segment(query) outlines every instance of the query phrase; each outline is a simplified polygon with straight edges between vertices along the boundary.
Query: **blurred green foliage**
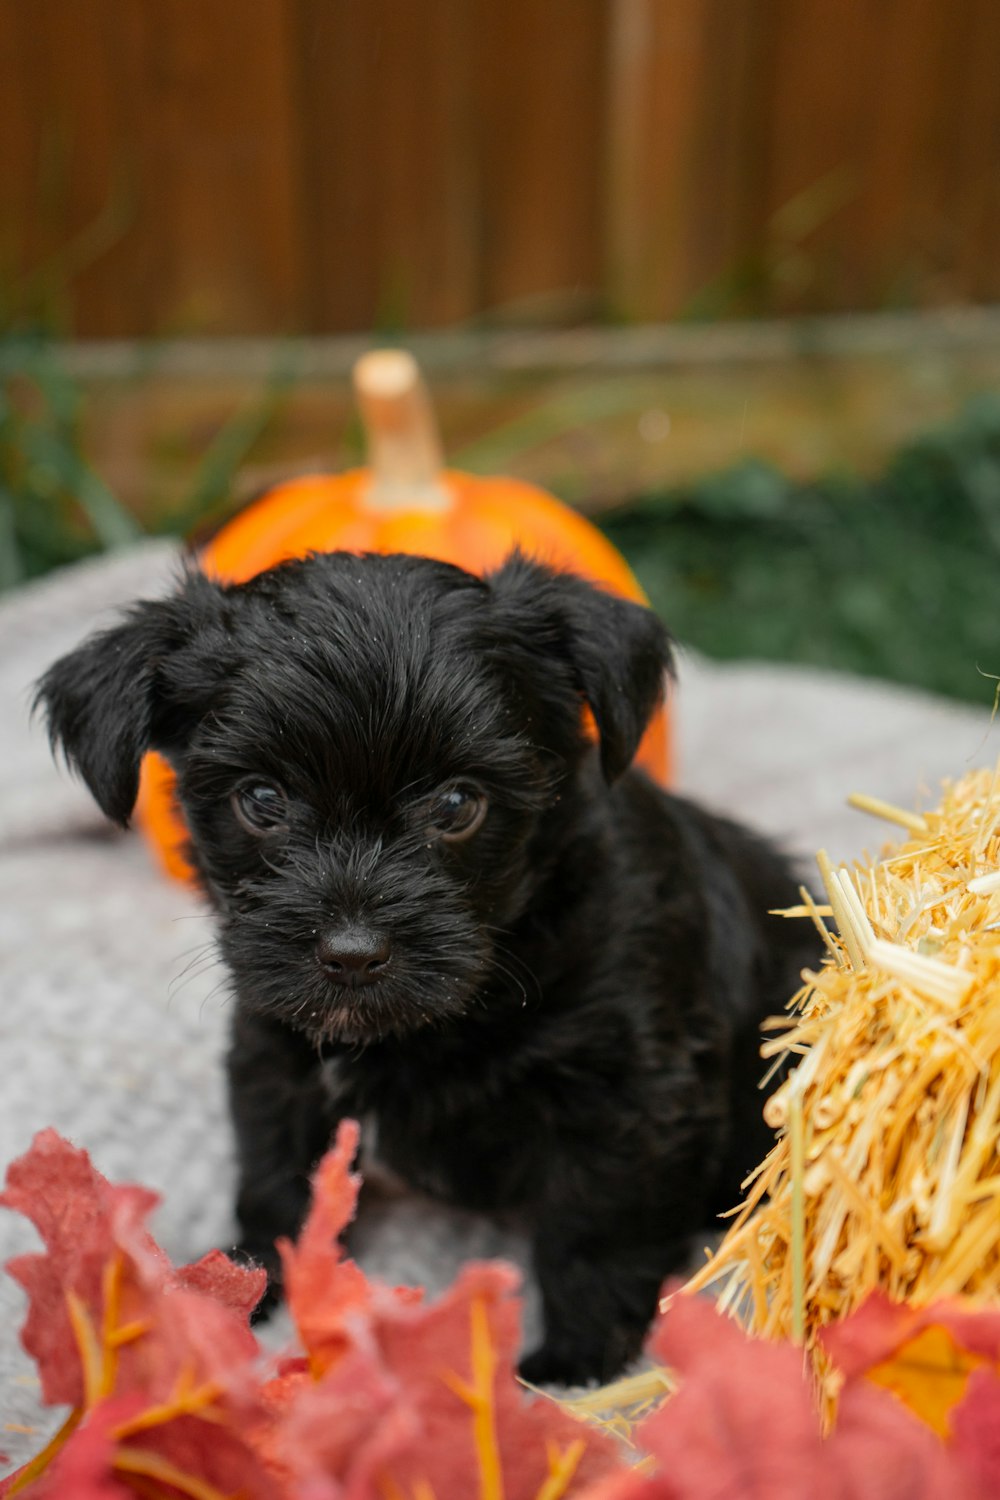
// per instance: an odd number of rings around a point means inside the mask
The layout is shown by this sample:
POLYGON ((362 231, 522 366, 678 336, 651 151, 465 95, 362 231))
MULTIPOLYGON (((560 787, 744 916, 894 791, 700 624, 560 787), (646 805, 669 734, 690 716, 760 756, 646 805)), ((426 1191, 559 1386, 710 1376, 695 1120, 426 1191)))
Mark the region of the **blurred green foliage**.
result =
POLYGON ((96 551, 124 545, 141 535, 137 522, 117 500, 83 456, 80 439, 81 391, 63 370, 50 342, 43 335, 7 334, 0 345, 0 589, 96 551))
MULTIPOLYGON (((10 332, 0 335, 0 591, 97 552, 123 546, 141 537, 144 528, 97 474, 85 455, 82 439, 83 390, 61 364, 54 342, 43 332, 10 332)), ((291 363, 279 348, 274 367, 261 393, 228 419, 207 446, 181 505, 149 504, 155 531, 180 535, 219 523, 231 511, 234 480, 255 442, 267 428, 292 378, 291 363)))
POLYGON ((1000 675, 1000 399, 983 397, 968 406, 954 423, 904 448, 876 482, 836 476, 813 484, 794 484, 755 461, 690 487, 641 498, 603 520, 604 530, 629 560, 654 604, 678 639, 716 658, 752 657, 822 665, 894 680, 981 703, 993 700, 992 676, 1000 675))

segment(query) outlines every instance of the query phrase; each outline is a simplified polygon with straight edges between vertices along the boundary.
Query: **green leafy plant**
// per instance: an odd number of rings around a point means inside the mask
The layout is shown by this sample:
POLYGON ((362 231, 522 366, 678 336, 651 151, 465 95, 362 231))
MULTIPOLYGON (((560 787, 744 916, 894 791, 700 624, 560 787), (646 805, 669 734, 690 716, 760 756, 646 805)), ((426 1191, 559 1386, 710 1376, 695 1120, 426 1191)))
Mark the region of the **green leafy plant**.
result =
POLYGON ((823 665, 911 684, 970 701, 989 702, 993 690, 983 677, 1000 671, 996 602, 1000 580, 1000 399, 980 398, 950 425, 904 448, 876 481, 837 477, 799 485, 755 460, 698 484, 642 497, 604 519, 604 530, 627 557, 654 603, 681 641, 721 658, 755 657, 823 665))
POLYGON ((125 545, 140 536, 140 525, 119 502, 84 457, 80 437, 82 395, 78 386, 65 372, 48 340, 36 334, 7 334, 0 348, 0 589, 99 550, 125 545))
MULTIPOLYGON (((67 371, 52 340, 45 334, 10 332, 0 338, 0 591, 65 564, 135 542, 145 531, 141 523, 109 488, 87 458, 83 436, 84 389, 67 371)), ((280 350, 262 392, 233 413, 211 440, 181 502, 168 510, 152 505, 153 531, 182 535, 223 520, 232 508, 235 478, 255 444, 271 422, 294 375, 289 356, 280 350)))

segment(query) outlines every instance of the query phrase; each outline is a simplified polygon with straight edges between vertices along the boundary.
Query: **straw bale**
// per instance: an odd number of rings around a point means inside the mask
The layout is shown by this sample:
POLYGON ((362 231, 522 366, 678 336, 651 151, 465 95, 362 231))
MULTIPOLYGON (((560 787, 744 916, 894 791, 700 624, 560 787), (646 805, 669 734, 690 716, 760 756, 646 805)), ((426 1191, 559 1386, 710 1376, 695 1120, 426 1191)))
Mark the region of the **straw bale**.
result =
POLYGON ((818 973, 808 972, 786 1015, 772 1020, 764 1057, 799 1061, 764 1107, 767 1119, 780 1131, 776 1146, 745 1185, 746 1197, 717 1251, 686 1286, 686 1292, 711 1287, 752 1333, 799 1340, 815 1353, 818 1329, 851 1311, 875 1288, 918 1304, 956 1293, 994 1301, 1000 1295, 1000 769, 972 772, 946 787, 940 807, 918 815, 857 795, 851 802, 904 828, 907 841, 885 849, 880 859, 838 871, 822 853, 817 857, 829 905, 819 907, 807 893, 788 918, 815 921, 829 950, 818 973))

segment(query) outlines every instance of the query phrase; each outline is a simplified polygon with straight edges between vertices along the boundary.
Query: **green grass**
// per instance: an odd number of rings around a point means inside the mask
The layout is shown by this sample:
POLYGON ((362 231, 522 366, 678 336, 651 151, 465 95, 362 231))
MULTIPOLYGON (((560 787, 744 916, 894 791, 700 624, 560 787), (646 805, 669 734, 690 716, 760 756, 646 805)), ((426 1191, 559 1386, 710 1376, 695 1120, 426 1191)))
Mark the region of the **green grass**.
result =
POLYGON ((688 488, 642 497, 604 520, 604 530, 630 561, 653 603, 679 639, 717 658, 749 657, 816 664, 889 679, 980 703, 992 703, 994 686, 986 677, 1000 675, 1000 400, 982 397, 956 421, 901 451, 880 480, 832 479, 809 485, 796 485, 756 462, 688 488))
MULTIPOLYGON (((45 333, 0 333, 0 592, 63 565, 137 540, 145 531, 139 521, 113 493, 88 460, 83 443, 83 390, 63 369, 51 340, 45 333)), ((269 425, 292 378, 288 361, 279 351, 274 368, 258 396, 233 414, 207 444, 187 492, 178 505, 149 504, 155 534, 186 534, 221 521, 231 512, 234 480, 253 447, 269 425)))
POLYGON ((87 462, 81 446, 81 392, 64 371, 45 337, 7 334, 0 345, 0 588, 9 588, 26 579, 99 550, 128 544, 140 535, 140 527, 87 462))

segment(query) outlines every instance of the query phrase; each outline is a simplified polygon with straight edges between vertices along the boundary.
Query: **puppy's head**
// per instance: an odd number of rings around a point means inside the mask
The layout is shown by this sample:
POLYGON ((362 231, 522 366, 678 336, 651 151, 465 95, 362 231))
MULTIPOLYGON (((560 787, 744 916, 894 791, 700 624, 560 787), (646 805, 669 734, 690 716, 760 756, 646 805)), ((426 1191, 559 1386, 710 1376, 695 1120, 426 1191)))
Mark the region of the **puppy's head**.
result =
POLYGON ((516 555, 486 580, 425 558, 331 553, 281 565, 240 586, 222 586, 192 572, 174 598, 136 605, 125 621, 54 664, 38 686, 51 734, 111 820, 126 824, 135 802, 142 753, 155 747, 173 764, 198 872, 220 915, 222 948, 244 1002, 323 1038, 357 1044, 449 1021, 489 993, 499 935, 519 918, 601 781, 611 782, 627 768, 662 690, 669 654, 666 632, 652 613, 516 555), (599 734, 596 747, 583 729, 583 707, 588 704, 599 734))

